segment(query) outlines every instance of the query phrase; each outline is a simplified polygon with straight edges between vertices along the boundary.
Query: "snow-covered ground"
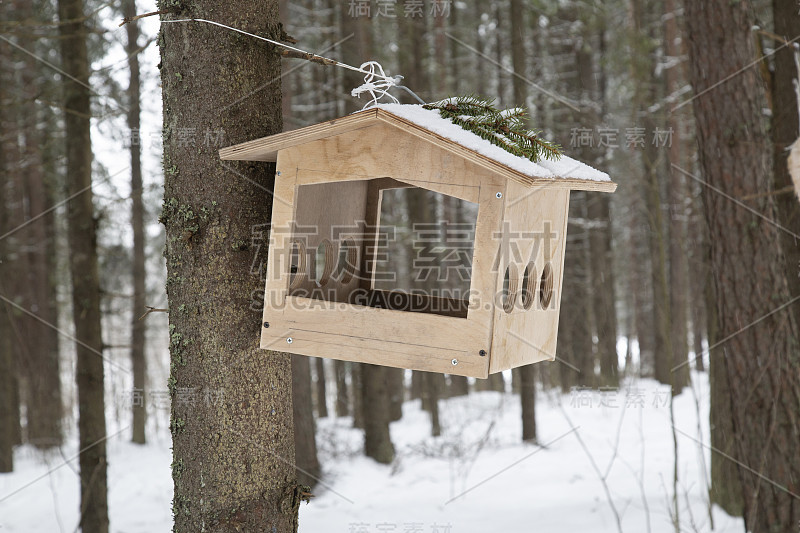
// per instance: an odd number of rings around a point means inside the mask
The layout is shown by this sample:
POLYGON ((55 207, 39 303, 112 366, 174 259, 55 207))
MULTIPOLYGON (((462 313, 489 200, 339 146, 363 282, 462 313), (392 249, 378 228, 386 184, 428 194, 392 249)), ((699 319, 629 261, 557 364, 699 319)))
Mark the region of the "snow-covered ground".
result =
MULTIPOLYGON (((673 437, 667 389, 647 379, 613 390, 580 391, 562 395, 540 393, 537 402, 537 427, 541 446, 521 443, 520 409, 516 395, 483 392, 441 401, 442 437, 431 438, 429 419, 416 402, 406 402, 403 419, 390 428, 398 456, 392 466, 379 465, 361 455, 362 432, 350 428, 350 418, 321 420, 318 429, 319 454, 324 466, 323 483, 314 490, 316 497, 300 510, 300 532, 381 532, 456 533, 498 531, 577 532, 674 532, 671 515, 673 492, 673 437)), ((36 532, 75 531, 78 517, 78 480, 75 459, 75 442, 46 459, 27 447, 16 450, 16 472, 0 476, 0 532, 36 532)), ((167 532, 171 530, 170 438, 163 431, 145 448, 128 444, 128 430, 109 440, 109 498, 112 532, 167 532)), ((708 395, 706 375, 696 373, 693 386, 674 400, 674 411, 678 450, 678 500, 681 531, 712 531, 707 502, 708 442, 708 395)), ((713 531, 744 531, 742 521, 713 509, 713 531)))

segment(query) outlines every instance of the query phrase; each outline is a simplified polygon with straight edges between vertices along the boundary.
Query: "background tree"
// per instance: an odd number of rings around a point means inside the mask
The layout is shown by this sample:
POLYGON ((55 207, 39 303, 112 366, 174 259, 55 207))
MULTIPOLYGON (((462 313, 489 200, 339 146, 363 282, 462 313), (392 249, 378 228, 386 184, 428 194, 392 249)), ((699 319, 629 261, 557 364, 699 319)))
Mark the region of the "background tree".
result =
MULTIPOLYGON (((128 106, 127 122, 130 132, 131 184, 131 224, 133 231, 133 294, 131 320, 131 358, 133 374, 133 389, 141 392, 141 402, 132 402, 133 418, 132 441, 139 444, 145 444, 146 403, 145 384, 146 375, 145 336, 146 322, 139 319, 145 311, 146 299, 145 238, 143 192, 141 160, 140 113, 139 30, 137 24, 126 24, 127 41, 126 48, 130 78, 127 94, 128 106)), ((123 16, 131 18, 136 15, 136 0, 125 0, 123 4, 123 16)))
MULTIPOLYGON (((0 473, 11 472, 13 468, 14 427, 19 425, 19 407, 14 394, 17 380, 14 356, 12 349, 12 333, 10 319, 11 308, 3 300, 0 304, 0 473)), ((4 155, 4 139, 7 134, 3 110, 7 108, 7 95, 4 89, 7 85, 6 76, 7 71, 5 67, 7 62, 8 44, 0 41, 0 196, 7 198, 9 193, 8 172, 4 155)), ((8 211, 0 204, 0 257, 6 258, 9 252, 3 238, 10 229, 8 222, 8 211)), ((0 261, 0 280, 8 279, 9 275, 6 261, 0 261)), ((5 283, 0 282, 0 294, 5 294, 6 288, 5 283)))
POLYGON ((292 355, 292 396, 295 454, 295 463, 297 467, 297 476, 299 484, 311 487, 315 486, 320 475, 320 465, 317 455, 317 449, 315 437, 316 430, 312 406, 312 393, 310 367, 310 358, 302 355, 292 355))
MULTIPOLYGON (((788 149, 800 134, 798 127, 798 106, 795 84, 800 77, 795 64, 794 54, 797 53, 794 45, 784 46, 787 41, 796 37, 797 29, 800 25, 800 13, 796 2, 789 0, 772 0, 772 15, 775 35, 768 44, 776 48, 780 47, 775 54, 770 97, 772 114, 771 127, 771 139, 773 146, 774 188, 778 220, 780 224, 796 234, 800 233, 800 204, 797 200, 787 166, 788 149)), ((787 232, 783 232, 781 238, 787 282, 792 296, 800 296, 800 244, 796 238, 787 232)), ((795 313, 795 321, 800 324, 800 306, 793 306, 791 312, 795 313)))
POLYGON ((797 326, 791 311, 773 312, 791 299, 780 254, 780 230, 767 221, 774 220, 777 212, 774 196, 773 153, 762 112, 766 93, 758 71, 750 68, 733 78, 726 78, 756 57, 752 29, 754 21, 751 2, 730 3, 723 0, 705 2, 685 2, 691 78, 695 92, 693 102, 703 179, 714 189, 706 188, 703 193, 710 233, 711 264, 714 275, 719 339, 734 335, 711 354, 714 364, 721 358, 730 389, 733 433, 738 458, 749 468, 739 470, 744 500, 744 518, 747 529, 758 533, 792 529, 800 516, 800 502, 788 492, 800 477, 800 461, 796 453, 797 399, 800 395, 800 364, 797 359, 797 326), (748 204, 759 216, 731 201, 730 197, 752 197, 748 204), (742 326, 759 319, 759 326, 742 330, 742 326), (731 228, 743 228, 745 237, 731 228))
POLYGON ((63 80, 63 97, 66 149, 66 176, 68 193, 72 200, 68 204, 68 215, 72 301, 77 353, 76 376, 78 393, 81 502, 80 528, 84 533, 103 533, 108 531, 106 432, 104 387, 104 365, 100 302, 100 292, 92 184, 92 150, 90 128, 91 117, 86 23, 83 0, 58 0, 58 11, 62 67, 69 77, 63 80))

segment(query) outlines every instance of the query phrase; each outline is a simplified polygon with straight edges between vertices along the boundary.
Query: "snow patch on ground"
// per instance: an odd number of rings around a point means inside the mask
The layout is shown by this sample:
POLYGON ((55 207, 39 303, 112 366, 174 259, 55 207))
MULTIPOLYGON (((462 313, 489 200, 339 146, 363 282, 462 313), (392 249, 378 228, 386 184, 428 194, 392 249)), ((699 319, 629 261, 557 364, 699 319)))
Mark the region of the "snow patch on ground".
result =
MULTIPOLYGON (((521 443, 519 396, 484 391, 441 401, 442 436, 430 437, 430 421, 417 401, 405 402, 403 418, 390 427, 398 456, 392 465, 380 465, 361 455, 363 432, 352 429, 350 417, 322 419, 318 426, 318 443, 325 474, 311 503, 300 508, 300 532, 369 533, 382 531, 432 533, 459 533, 495 531, 580 532, 618 532, 616 519, 592 460, 604 475, 624 532, 673 533, 671 518, 673 452, 667 388, 651 380, 631 381, 618 390, 583 390, 565 394, 541 391, 537 398, 537 424, 541 446, 521 443), (580 447, 579 434, 593 458, 580 447)), ((51 471, 76 454, 75 439, 62 451, 45 458, 26 446, 15 451, 16 472, 0 476, 0 532, 33 532, 74 531, 78 520, 78 481, 76 461, 51 471)), ((111 532, 171 532, 170 435, 163 428, 150 445, 138 446, 129 443, 127 430, 109 440, 109 499, 111 532)), ((674 399, 678 445, 680 523, 682 531, 710 531, 707 503, 708 441, 708 386, 705 374, 694 374, 695 386, 674 399)), ((714 508, 714 532, 744 532, 743 523, 714 508)))

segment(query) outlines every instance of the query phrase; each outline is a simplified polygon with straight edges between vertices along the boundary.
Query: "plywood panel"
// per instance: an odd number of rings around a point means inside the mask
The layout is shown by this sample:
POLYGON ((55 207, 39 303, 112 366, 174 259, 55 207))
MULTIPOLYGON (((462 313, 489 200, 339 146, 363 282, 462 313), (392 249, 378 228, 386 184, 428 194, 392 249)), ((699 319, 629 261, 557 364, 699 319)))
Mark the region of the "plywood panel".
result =
POLYGON ((487 359, 455 350, 446 350, 427 347, 411 346, 402 344, 390 345, 367 338, 334 336, 298 330, 291 330, 293 342, 288 346, 285 338, 276 338, 271 346, 261 346, 273 350, 290 351, 294 353, 357 362, 377 364, 385 366, 466 376, 486 379, 488 370, 487 359), (453 359, 457 361, 456 365, 451 364, 453 359))
POLYGON ((352 276, 340 276, 339 265, 340 253, 344 240, 351 240, 359 251, 363 248, 364 232, 364 222, 366 213, 368 181, 344 181, 311 185, 298 185, 297 190, 297 204, 294 217, 293 239, 304 243, 307 251, 307 276, 290 290, 290 294, 314 295, 337 301, 347 301, 348 294, 358 286, 358 271, 352 276), (325 241, 331 244, 328 269, 331 273, 326 282, 317 278, 318 270, 326 270, 318 264, 317 248, 325 241))
POLYGON ((533 191, 509 181, 506 198, 504 223, 507 229, 507 251, 503 255, 498 270, 498 283, 501 288, 507 266, 511 261, 515 264, 519 277, 516 302, 511 312, 507 314, 502 305, 495 306, 490 373, 544 360, 553 360, 556 354, 556 348, 563 270, 563 262, 566 239, 566 219, 569 197, 569 192, 548 190, 533 191), (537 283, 532 306, 525 310, 522 304, 522 281, 524 269, 531 261, 535 267, 537 283), (549 262, 553 273, 553 290, 550 305, 543 310, 540 302, 539 283, 544 268, 549 262))
POLYGON ((329 181, 365 179, 388 177, 413 185, 477 203, 480 183, 479 176, 487 174, 486 170, 438 147, 420 138, 404 134, 391 126, 379 123, 366 130, 353 131, 281 151, 281 158, 285 157, 288 165, 298 170, 298 184, 308 184, 329 181))

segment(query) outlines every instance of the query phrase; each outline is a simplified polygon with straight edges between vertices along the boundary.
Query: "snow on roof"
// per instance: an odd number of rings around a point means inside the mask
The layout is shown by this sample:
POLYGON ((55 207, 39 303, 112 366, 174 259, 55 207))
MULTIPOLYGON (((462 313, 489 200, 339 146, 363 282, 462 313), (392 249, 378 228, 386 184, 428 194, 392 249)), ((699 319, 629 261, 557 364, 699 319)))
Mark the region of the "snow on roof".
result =
POLYGON ((526 158, 514 155, 454 123, 450 119, 441 117, 438 111, 425 109, 419 104, 378 104, 376 107, 415 124, 425 129, 495 161, 507 167, 534 178, 568 178, 591 181, 611 182, 609 175, 581 162, 564 155, 557 161, 542 160, 535 163, 526 158))

